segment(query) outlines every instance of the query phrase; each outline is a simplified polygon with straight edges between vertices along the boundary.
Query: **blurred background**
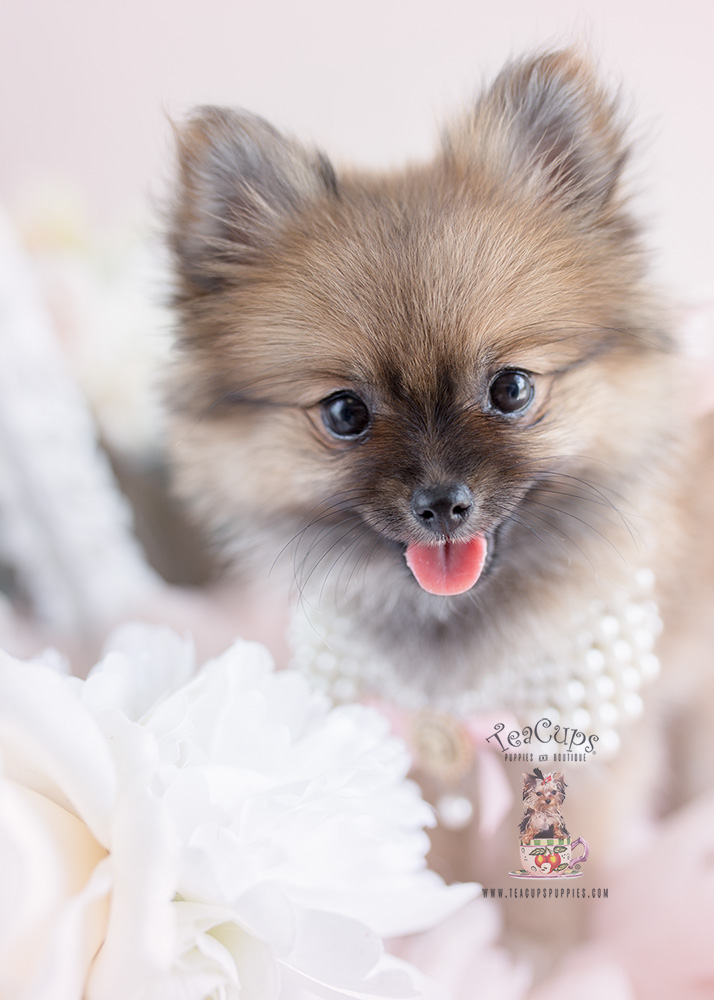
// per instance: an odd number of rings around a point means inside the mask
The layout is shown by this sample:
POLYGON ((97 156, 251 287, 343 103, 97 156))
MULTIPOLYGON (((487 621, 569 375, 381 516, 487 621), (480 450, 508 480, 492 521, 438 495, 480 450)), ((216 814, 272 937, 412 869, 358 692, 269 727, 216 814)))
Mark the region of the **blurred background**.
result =
MULTIPOLYGON (((677 330, 691 356, 711 357, 691 395, 697 404, 714 408, 714 4, 705 0, 597 0, 362 0, 358 3, 322 0, 4 0, 0 14, 0 648, 27 657, 51 645, 81 673, 95 661, 106 633, 120 620, 140 617, 192 631, 200 658, 221 651, 238 634, 262 639, 284 660, 285 611, 264 595, 238 591, 222 577, 198 528, 173 504, 164 457, 160 385, 171 351, 170 280, 161 241, 161 217, 173 176, 172 120, 180 121, 195 104, 241 105, 326 151, 335 163, 383 166, 430 155, 441 122, 461 109, 508 58, 534 49, 576 43, 588 48, 634 123, 631 187, 652 248, 653 277, 674 303, 677 330)), ((601 932, 633 955, 654 983, 664 967, 701 978, 694 998, 714 995, 702 969, 711 956, 702 938, 712 919, 711 812, 688 812, 639 864, 626 867, 630 879, 600 914, 601 932), (694 846, 696 834, 706 850, 707 878, 694 846)), ((577 971, 538 997, 585 996, 632 996, 601 952, 588 944, 585 972, 577 971)), ((497 968, 472 948, 485 930, 451 926, 426 959, 442 956, 445 979, 478 954, 480 986, 497 968)), ((684 997, 670 978, 641 996, 684 997)), ((475 965, 468 968, 464 996, 472 994, 475 965)), ((710 755, 701 753, 701 765, 709 778, 710 755)))
POLYGON ((693 349, 710 335, 714 293, 713 68, 714 5, 695 0, 644 5, 632 1, 506 0, 499 5, 472 0, 364 0, 358 5, 329 0, 202 0, 125 0, 121 5, 92 0, 5 0, 0 27, 0 204, 3 208, 0 439, 0 589, 7 596, 0 637, 13 644, 19 615, 69 634, 125 613, 137 595, 166 581, 183 586, 205 584, 213 571, 201 539, 169 502, 162 457, 160 404, 157 389, 170 352, 169 282, 161 245, 161 216, 173 172, 171 119, 179 121, 195 104, 214 103, 244 106, 327 151, 334 162, 381 166, 430 155, 441 122, 462 107, 509 57, 533 49, 576 42, 589 48, 633 121, 632 189, 650 236, 655 280, 672 296, 693 349))
POLYGON ((533 48, 576 40, 588 44, 614 86, 622 85, 626 105, 633 110, 639 147, 634 182, 648 191, 645 207, 667 280, 691 295, 710 287, 714 265, 710 228, 714 214, 711 176, 714 159, 712 37, 714 33, 714 6, 701 0, 683 0, 674 7, 659 0, 646 5, 630 0, 539 0, 506 0, 498 5, 477 0, 363 0, 358 5, 329 0, 202 0, 125 0, 120 6, 95 0, 8 0, 4 6, 0 51, 2 165, 0 183, 6 205, 13 211, 27 208, 43 185, 62 185, 82 202, 93 225, 118 225, 161 195, 171 159, 170 117, 179 118, 196 103, 223 103, 244 106, 325 147, 335 159, 377 165, 428 154, 442 114, 460 106, 508 57, 533 48))

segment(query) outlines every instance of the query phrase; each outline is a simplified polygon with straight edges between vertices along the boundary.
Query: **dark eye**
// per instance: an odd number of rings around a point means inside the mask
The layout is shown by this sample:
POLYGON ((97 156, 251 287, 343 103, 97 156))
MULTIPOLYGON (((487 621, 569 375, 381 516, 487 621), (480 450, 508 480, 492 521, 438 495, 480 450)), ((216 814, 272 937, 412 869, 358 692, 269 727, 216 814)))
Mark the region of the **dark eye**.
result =
POLYGON ((491 383, 489 393, 491 406, 503 414, 510 414, 523 410, 529 405, 535 395, 535 387, 529 375, 524 372, 516 370, 506 370, 498 374, 491 383))
POLYGON ((322 402, 322 415, 324 424, 331 433, 340 438, 352 438, 357 437, 364 433, 370 425, 370 413, 368 407, 359 397, 347 392, 340 392, 330 397, 322 402))

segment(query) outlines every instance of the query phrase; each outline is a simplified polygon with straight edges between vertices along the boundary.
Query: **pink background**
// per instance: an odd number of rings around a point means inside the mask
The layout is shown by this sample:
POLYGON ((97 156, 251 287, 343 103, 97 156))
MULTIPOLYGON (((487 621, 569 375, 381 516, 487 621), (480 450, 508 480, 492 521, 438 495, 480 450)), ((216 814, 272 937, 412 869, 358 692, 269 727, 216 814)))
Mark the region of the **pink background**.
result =
POLYGON ((171 163, 168 115, 179 117, 195 103, 240 104, 325 147, 334 159, 381 165, 428 153, 442 116, 460 105, 511 54, 547 44, 578 39, 587 41, 612 83, 622 82, 635 118, 640 147, 634 177, 659 255, 662 277, 689 299, 714 291, 711 226, 714 219, 713 67, 714 5, 700 0, 681 0, 676 4, 605 0, 591 4, 561 0, 507 0, 502 4, 456 0, 364 0, 351 4, 330 0, 265 0, 261 3, 238 0, 123 0, 118 4, 89 0, 6 0, 0 33, 0 140, 2 144, 0 196, 11 211, 33 197, 40 181, 69 183, 80 191, 96 221, 116 222, 160 194, 171 163))

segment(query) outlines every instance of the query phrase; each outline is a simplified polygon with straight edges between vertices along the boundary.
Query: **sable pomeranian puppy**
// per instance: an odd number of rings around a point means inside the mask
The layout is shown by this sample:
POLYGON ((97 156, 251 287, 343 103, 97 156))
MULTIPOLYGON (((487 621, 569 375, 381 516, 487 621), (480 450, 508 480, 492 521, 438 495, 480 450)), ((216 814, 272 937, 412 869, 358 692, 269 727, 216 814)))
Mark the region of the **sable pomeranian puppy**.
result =
POLYGON ((591 733, 613 752, 624 720, 642 712, 640 689, 659 669, 653 648, 665 599, 660 580, 687 596, 671 566, 694 564, 680 530, 683 487, 682 429, 667 321, 648 283, 639 233, 626 204, 621 178, 628 152, 616 106, 576 52, 547 53, 509 65, 460 120, 446 129, 433 160, 391 173, 335 170, 329 161, 251 114, 218 108, 200 108, 178 133, 180 175, 169 237, 177 274, 178 359, 170 394, 177 481, 243 574, 296 596, 310 625, 297 644, 308 659, 309 633, 326 646, 312 657, 338 695, 375 695, 410 712, 429 707, 466 722, 486 712, 508 713, 524 726, 546 715, 572 751, 591 733))

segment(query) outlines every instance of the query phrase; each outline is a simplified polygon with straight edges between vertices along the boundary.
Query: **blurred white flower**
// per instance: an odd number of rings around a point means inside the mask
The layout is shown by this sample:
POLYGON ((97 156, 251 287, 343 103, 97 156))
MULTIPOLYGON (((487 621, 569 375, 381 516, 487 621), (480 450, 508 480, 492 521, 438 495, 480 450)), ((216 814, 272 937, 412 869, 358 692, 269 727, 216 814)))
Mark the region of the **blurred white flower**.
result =
POLYGON ((403 744, 388 735, 386 722, 375 711, 354 705, 334 709, 295 672, 275 672, 265 649, 242 641, 194 675, 192 647, 167 629, 127 625, 114 635, 103 659, 85 681, 61 676, 49 666, 0 657, 0 866, 6 874, 0 902, 0 993, 3 997, 102 1000, 327 998, 420 997, 428 988, 413 967, 383 952, 382 938, 432 927, 474 897, 474 886, 447 886, 424 865, 431 812, 406 776, 409 760, 403 744))
POLYGON ((150 974, 170 966, 173 944, 173 919, 170 902, 173 888, 172 836, 161 805, 150 792, 148 776, 139 766, 122 782, 111 744, 66 678, 45 665, 19 662, 5 656, 0 659, 0 864, 4 883, 0 903, 0 994, 5 998, 73 1000, 90 993, 94 974, 101 977, 109 959, 115 966, 117 985, 127 995, 150 974))

